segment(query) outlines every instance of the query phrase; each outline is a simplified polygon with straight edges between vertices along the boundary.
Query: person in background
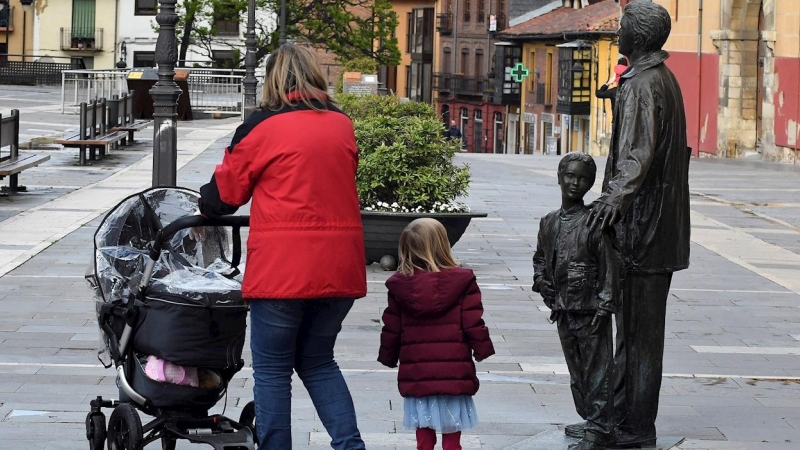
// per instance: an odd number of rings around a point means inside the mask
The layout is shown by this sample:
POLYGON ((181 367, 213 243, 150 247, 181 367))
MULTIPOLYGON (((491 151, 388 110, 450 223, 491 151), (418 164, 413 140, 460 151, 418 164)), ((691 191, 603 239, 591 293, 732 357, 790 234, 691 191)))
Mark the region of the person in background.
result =
POLYGON ((400 393, 404 398, 404 426, 408 429, 416 429, 417 450, 433 450, 436 443, 436 432, 441 433, 443 450, 461 450, 460 440, 461 432, 478 424, 478 419, 472 397, 478 390, 479 384, 473 359, 481 361, 496 353, 482 317, 483 311, 480 290, 472 270, 458 267, 452 256, 445 229, 441 223, 432 218, 423 218, 412 221, 401 234, 399 245, 400 269, 386 283, 388 290, 388 305, 383 314, 383 326, 378 361, 389 367, 397 367, 399 359, 398 384, 400 393))
POLYGON ((618 60, 617 64, 614 69, 615 75, 612 77, 596 91, 596 97, 603 99, 610 99, 611 103, 612 111, 613 112, 619 83, 621 76, 628 68, 628 61, 625 56, 621 56, 618 60))
POLYGON ((445 133, 445 137, 449 138, 460 139, 462 138, 462 133, 457 124, 455 120, 451 120, 450 122, 450 126, 445 133))
POLYGON ((210 217, 231 214, 252 199, 246 270, 243 283, 243 296, 250 300, 250 327, 258 449, 283 450, 292 449, 291 416, 291 382, 294 371, 306 387, 320 419, 331 437, 331 448, 338 450, 364 450, 349 389, 334 358, 334 346, 343 321, 356 299, 366 295, 363 234, 355 180, 358 158, 353 123, 328 99, 326 78, 311 50, 294 44, 286 44, 275 50, 267 59, 262 103, 259 108, 239 127, 209 183, 201 187, 200 213, 210 217))

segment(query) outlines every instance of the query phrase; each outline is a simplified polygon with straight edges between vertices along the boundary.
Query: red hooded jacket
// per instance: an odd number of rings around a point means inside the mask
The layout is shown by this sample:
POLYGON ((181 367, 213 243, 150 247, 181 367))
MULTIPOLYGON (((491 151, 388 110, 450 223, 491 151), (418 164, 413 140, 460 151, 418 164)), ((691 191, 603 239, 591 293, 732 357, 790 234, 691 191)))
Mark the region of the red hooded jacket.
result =
POLYGON ((480 361, 496 353, 487 328, 482 318, 483 310, 480 291, 472 271, 464 268, 455 268, 438 272, 418 272, 411 276, 396 274, 385 283, 388 288, 388 306, 383 315, 383 327, 378 361, 389 367, 396 367, 399 359, 398 383, 400 394, 404 397, 423 397, 431 395, 473 395, 478 391, 479 385, 473 358, 480 361))
MULTIPOLYGON (((277 299, 355 298, 366 296, 366 278, 362 224, 355 180, 358 156, 352 121, 331 103, 314 100, 323 111, 314 110, 302 103, 275 111, 262 109, 253 113, 237 130, 210 182, 201 188, 200 210, 204 215, 215 216, 233 213, 252 198, 250 228, 247 246, 247 256, 242 295, 246 298, 277 299)), ((290 94, 290 100, 297 100, 295 95, 290 94)))

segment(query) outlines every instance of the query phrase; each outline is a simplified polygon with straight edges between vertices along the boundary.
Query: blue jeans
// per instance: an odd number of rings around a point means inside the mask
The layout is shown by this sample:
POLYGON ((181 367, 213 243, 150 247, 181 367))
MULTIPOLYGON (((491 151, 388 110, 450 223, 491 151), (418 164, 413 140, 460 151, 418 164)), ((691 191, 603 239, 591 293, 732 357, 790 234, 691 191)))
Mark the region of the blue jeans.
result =
POLYGON ((348 387, 334 358, 334 345, 344 319, 355 301, 351 299, 317 299, 313 300, 257 300, 250 302, 251 322, 251 346, 254 374, 254 397, 256 408, 256 422, 260 450, 288 450, 292 448, 291 427, 291 380, 294 369, 309 393, 319 417, 332 439, 330 444, 334 450, 364 450, 365 446, 358 429, 353 402, 348 387))

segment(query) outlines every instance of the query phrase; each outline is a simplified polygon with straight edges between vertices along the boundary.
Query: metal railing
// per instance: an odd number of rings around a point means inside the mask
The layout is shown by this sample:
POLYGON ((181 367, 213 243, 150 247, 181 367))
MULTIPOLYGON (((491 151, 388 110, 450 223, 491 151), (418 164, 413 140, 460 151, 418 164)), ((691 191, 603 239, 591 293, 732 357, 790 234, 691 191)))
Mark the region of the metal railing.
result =
POLYGON ((61 50, 72 51, 89 51, 94 52, 103 50, 103 28, 93 29, 85 29, 61 28, 61 50))
POLYGON ((100 98, 110 99, 113 95, 120 95, 128 91, 127 80, 128 69, 120 69, 118 70, 64 70, 61 74, 61 110, 62 114, 67 113, 77 113, 77 108, 83 102, 89 103, 100 98))
POLYGON ((58 85, 61 78, 62 71, 78 67, 81 61, 77 60, 61 63, 54 62, 54 59, 65 60, 65 58, 51 58, 47 61, 42 58, 36 61, 30 61, 34 57, 30 55, 1 55, 4 57, 0 62, 0 85, 4 84, 13 85, 58 85), (11 56, 21 59, 25 58, 29 59, 25 61, 10 61, 6 59, 11 56))
MULTIPOLYGON (((242 80, 246 71, 239 69, 183 68, 179 70, 188 70, 188 90, 193 111, 219 112, 234 115, 243 114, 243 93, 242 80)), ((101 98, 110 98, 128 91, 127 77, 130 71, 139 69, 104 70, 64 70, 61 74, 62 91, 61 95, 62 113, 75 113, 81 102, 88 102, 101 98)))
POLYGON ((447 35, 452 34, 453 28, 453 13, 441 13, 436 15, 436 20, 437 22, 436 29, 439 33, 443 35, 447 35))
POLYGON ((454 77, 453 80, 455 94, 459 95, 474 96, 481 96, 486 93, 488 86, 487 79, 484 77, 454 77))
POLYGON ((452 74, 448 73, 434 73, 433 80, 434 88, 437 92, 444 93, 448 93, 452 91, 452 74))
POLYGON ((190 68, 188 82, 191 105, 193 110, 210 111, 224 113, 243 114, 243 89, 242 80, 245 74, 244 69, 228 69, 190 68))

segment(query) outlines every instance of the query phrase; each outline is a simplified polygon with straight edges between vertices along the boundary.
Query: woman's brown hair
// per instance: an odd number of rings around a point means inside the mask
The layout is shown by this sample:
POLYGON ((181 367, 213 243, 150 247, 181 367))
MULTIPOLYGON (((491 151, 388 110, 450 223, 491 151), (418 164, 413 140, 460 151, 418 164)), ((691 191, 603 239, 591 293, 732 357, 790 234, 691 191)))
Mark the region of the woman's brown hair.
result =
POLYGON ((289 43, 281 46, 272 52, 266 62, 261 109, 277 110, 298 103, 289 99, 288 94, 294 92, 304 104, 315 110, 324 109, 319 104, 329 100, 326 79, 314 53, 309 48, 289 43), (314 103, 313 99, 319 101, 314 103))
POLYGON ((413 221, 405 228, 400 237, 399 244, 399 272, 408 276, 413 275, 415 269, 423 270, 429 272, 438 272, 444 269, 458 267, 451 253, 451 249, 444 226, 437 220, 430 218, 421 218, 413 221))

